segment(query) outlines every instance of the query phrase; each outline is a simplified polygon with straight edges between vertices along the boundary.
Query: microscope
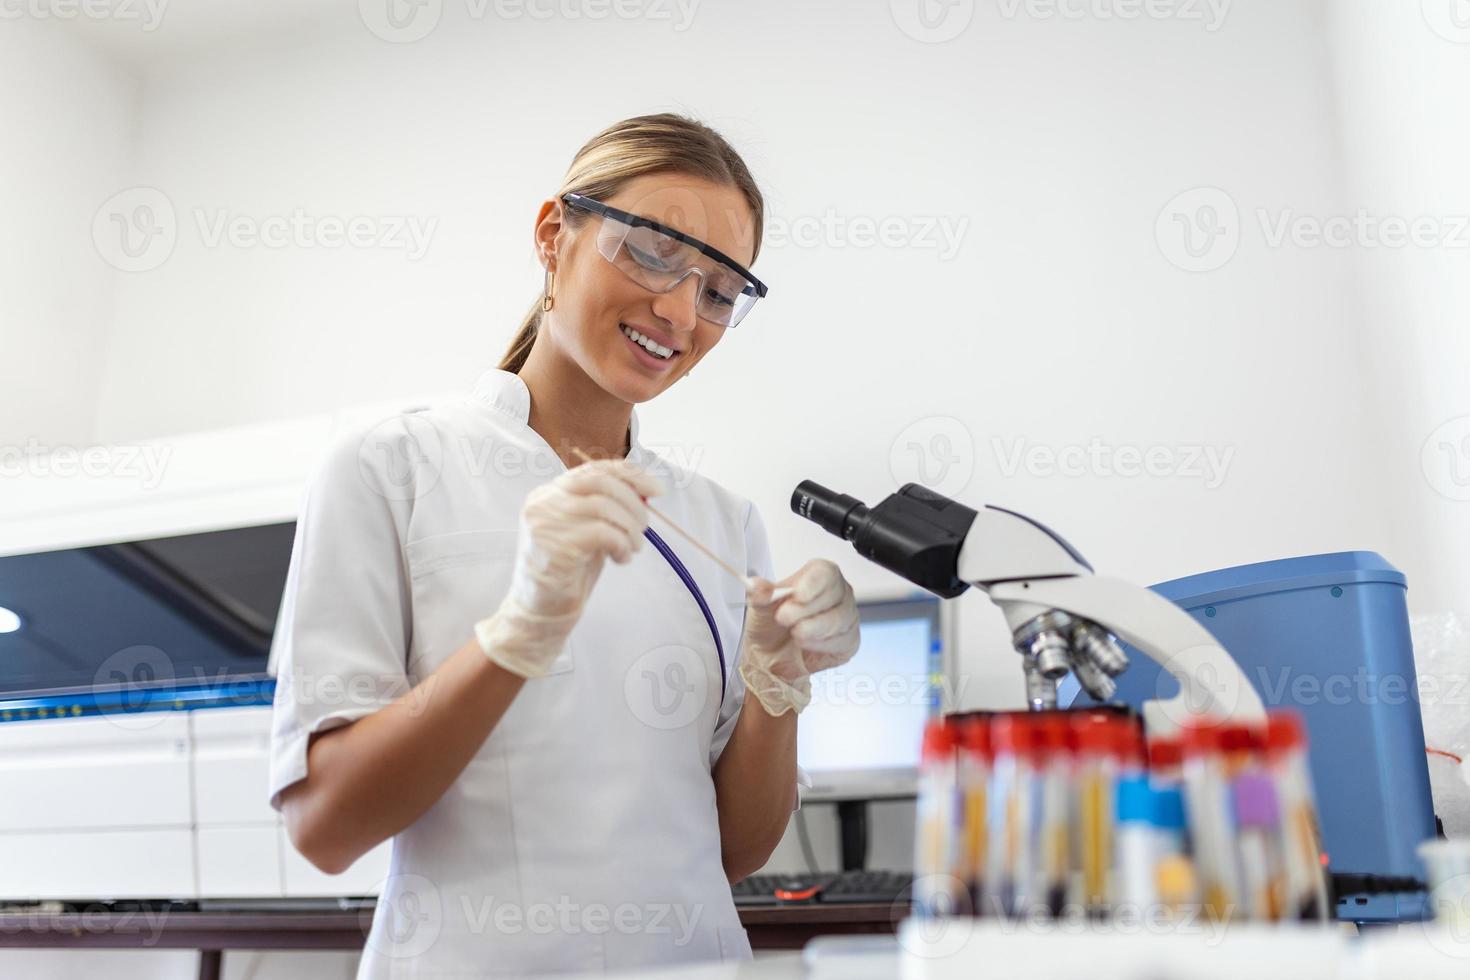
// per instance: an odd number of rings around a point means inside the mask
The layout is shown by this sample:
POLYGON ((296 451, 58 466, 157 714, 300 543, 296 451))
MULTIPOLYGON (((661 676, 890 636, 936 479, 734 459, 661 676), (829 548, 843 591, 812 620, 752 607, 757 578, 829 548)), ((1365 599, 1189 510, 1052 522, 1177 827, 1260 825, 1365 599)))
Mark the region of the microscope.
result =
POLYGON ((859 554, 942 598, 954 598, 974 584, 1002 609, 1022 662, 1028 703, 1034 711, 1057 708, 1057 683, 1070 672, 1090 695, 1103 702, 1111 698, 1129 661, 1119 639, 1154 660, 1179 683, 1179 693, 1143 703, 1143 721, 1149 731, 1162 735, 1204 720, 1262 725, 1266 717, 1261 699, 1231 655, 1187 613, 1155 592, 1122 580, 1097 575, 1076 549, 1039 521, 992 504, 974 510, 918 484, 909 483, 871 508, 854 498, 805 480, 792 492, 791 507, 796 514, 851 542, 859 554))

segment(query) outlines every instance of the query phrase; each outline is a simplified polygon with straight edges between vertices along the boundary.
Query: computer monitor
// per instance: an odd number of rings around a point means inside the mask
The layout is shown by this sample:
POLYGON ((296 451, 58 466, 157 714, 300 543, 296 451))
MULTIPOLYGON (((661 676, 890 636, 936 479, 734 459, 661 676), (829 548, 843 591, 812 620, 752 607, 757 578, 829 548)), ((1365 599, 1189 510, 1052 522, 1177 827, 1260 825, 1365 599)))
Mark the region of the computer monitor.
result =
POLYGON ((812 701, 803 712, 798 731, 798 762, 814 783, 802 796, 808 800, 860 800, 914 796, 923 730, 926 720, 942 711, 941 693, 946 671, 939 599, 925 592, 914 597, 860 603, 861 641, 859 652, 845 665, 817 673, 812 679, 812 701))
POLYGON ((224 688, 241 698, 259 682, 269 695, 268 654, 292 550, 295 522, 284 522, 29 553, 0 556, 0 721, 69 716, 150 704, 156 691, 161 704, 171 703, 177 689, 224 688))

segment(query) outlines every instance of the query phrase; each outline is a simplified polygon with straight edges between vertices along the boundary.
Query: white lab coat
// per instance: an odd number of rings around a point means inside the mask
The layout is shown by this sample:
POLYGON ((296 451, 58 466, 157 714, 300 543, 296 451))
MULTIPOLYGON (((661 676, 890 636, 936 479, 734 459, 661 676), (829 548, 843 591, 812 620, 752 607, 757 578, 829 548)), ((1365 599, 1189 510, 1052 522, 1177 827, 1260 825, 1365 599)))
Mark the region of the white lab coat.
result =
MULTIPOLYGON (((691 961, 751 957, 722 868, 712 768, 732 733, 744 696, 736 667, 745 605, 742 585, 666 528, 662 535, 694 577, 716 623, 725 655, 724 682, 710 624, 669 562, 648 541, 627 566, 607 561, 569 642, 548 676, 527 683, 485 743, 440 800, 393 840, 391 861, 361 963, 359 978, 459 977, 628 968, 691 961)), ((271 803, 279 808, 279 791, 305 776, 308 735, 363 717, 418 683, 472 637, 472 624, 494 611, 509 587, 521 504, 528 491, 566 469, 527 423, 530 399, 524 381, 509 372, 489 369, 469 392, 424 409, 412 409, 335 438, 304 496, 272 654, 278 675, 272 734, 271 803)), ((750 502, 642 447, 634 411, 629 459, 658 473, 671 490, 657 505, 737 567, 771 578, 769 547, 761 518, 750 502)))

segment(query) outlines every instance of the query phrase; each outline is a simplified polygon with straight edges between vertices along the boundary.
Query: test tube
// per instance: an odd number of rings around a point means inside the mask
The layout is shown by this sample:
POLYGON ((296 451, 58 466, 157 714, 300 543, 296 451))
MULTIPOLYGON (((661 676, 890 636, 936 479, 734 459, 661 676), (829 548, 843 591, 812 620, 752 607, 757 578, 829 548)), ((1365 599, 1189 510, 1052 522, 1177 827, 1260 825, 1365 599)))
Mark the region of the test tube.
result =
POLYGON ((986 913, 992 909, 1004 916, 1023 914, 1030 906, 1035 874, 1034 824, 1039 786, 1033 765, 1034 749, 1033 716, 1025 713, 1003 713, 993 716, 990 731, 994 762, 990 815, 991 839, 989 870, 984 883, 986 913))
POLYGON ((954 725, 946 719, 937 717, 926 725, 922 745, 917 812, 918 829, 912 902, 916 914, 929 918, 949 916, 957 912, 958 896, 962 884, 954 875, 954 818, 957 797, 956 742, 954 725))
POLYGON ((1116 905, 1140 915, 1156 903, 1156 868, 1160 854, 1156 840, 1153 792, 1146 776, 1134 775, 1119 780, 1116 785, 1115 824, 1116 860, 1116 905))
POLYGON ((972 911, 979 916, 983 910, 984 883, 988 857, 988 795, 992 762, 989 718, 977 715, 964 718, 959 724, 959 788, 964 797, 960 857, 961 878, 965 883, 972 911))
POLYGON ((1158 859, 1155 869, 1155 892, 1159 902, 1171 916, 1177 916, 1189 908, 1197 906, 1199 901, 1197 880, 1192 862, 1188 854, 1184 803, 1182 789, 1178 783, 1165 782, 1151 782, 1153 789, 1153 818, 1158 849, 1158 859))
POLYGON ((1301 716, 1292 711, 1276 710, 1269 714, 1265 745, 1266 765, 1274 781, 1281 809, 1282 850, 1285 856, 1289 908, 1285 912, 1286 917, 1325 922, 1331 909, 1327 882, 1326 861, 1306 754, 1306 740, 1301 716))
POLYGON ((1109 879, 1112 872, 1113 844, 1114 785, 1117 769, 1111 725, 1116 722, 1112 716, 1095 713, 1077 713, 1072 720, 1072 732, 1077 774, 1074 849, 1078 869, 1076 898, 1093 917, 1102 916, 1111 904, 1109 879))
POLYGON ((1240 878, 1236 863, 1228 787, 1224 778, 1220 739, 1222 729, 1217 722, 1206 720, 1183 727, 1181 734, 1183 765, 1184 798, 1193 841, 1202 902, 1207 915, 1216 922, 1228 919, 1236 912, 1240 898, 1240 878))
POLYGON ((1236 822, 1236 839, 1242 877, 1242 903, 1248 918, 1259 921, 1279 921, 1284 903, 1284 884, 1283 862, 1279 846, 1279 811, 1274 786, 1269 777, 1255 772, 1245 772, 1234 781, 1231 794, 1236 822))
POLYGON ((1036 763, 1040 782, 1040 811, 1038 816, 1036 900, 1053 916, 1060 915, 1067 903, 1069 882, 1072 866, 1071 847, 1073 759, 1070 743, 1070 724, 1064 712, 1037 717, 1034 722, 1036 763))

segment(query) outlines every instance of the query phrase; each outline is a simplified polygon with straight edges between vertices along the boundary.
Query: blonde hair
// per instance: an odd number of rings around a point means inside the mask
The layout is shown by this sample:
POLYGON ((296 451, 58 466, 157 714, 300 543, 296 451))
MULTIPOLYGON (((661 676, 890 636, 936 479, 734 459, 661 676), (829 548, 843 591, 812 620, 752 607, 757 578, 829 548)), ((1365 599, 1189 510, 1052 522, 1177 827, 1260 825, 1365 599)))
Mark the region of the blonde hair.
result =
MULTIPOLYGON (((624 119, 597 134, 577 152, 556 195, 558 199, 569 191, 604 201, 636 177, 657 173, 678 173, 733 187, 742 193, 750 207, 754 222, 755 257, 759 252, 764 220, 764 199, 751 173, 737 152, 717 131, 693 119, 670 112, 624 119)), ((533 346, 542 318, 542 296, 537 297, 497 367, 518 374, 533 346)), ((578 209, 563 209, 566 222, 575 227, 589 217, 578 209)))

